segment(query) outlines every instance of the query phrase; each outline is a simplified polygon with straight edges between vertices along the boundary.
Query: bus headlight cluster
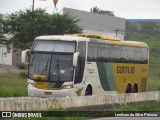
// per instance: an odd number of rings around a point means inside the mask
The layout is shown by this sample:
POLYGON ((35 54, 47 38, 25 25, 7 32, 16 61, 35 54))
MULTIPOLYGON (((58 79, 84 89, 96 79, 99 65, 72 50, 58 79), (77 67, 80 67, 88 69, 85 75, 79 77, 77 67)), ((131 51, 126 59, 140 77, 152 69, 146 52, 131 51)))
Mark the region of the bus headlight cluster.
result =
POLYGON ((33 93, 29 93, 29 96, 33 97, 35 95, 33 93))
POLYGON ((28 83, 28 86, 31 87, 35 87, 35 84, 33 83, 28 83))
POLYGON ((65 85, 60 88, 64 89, 68 89, 73 88, 73 85, 65 85))

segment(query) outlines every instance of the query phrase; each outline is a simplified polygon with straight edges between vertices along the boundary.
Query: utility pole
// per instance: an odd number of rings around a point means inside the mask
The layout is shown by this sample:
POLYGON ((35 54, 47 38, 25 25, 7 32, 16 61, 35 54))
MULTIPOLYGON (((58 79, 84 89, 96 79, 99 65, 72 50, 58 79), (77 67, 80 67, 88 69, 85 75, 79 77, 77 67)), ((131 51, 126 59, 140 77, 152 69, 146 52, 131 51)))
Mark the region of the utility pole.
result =
MULTIPOLYGON (((35 0, 33 0, 32 3, 32 26, 35 26, 34 25, 34 19, 35 15, 34 10, 35 0)), ((32 38, 30 39, 34 39, 35 37, 35 32, 34 27, 32 27, 32 38)), ((43 1, 47 1, 45 0, 40 0, 43 1)))
POLYGON ((32 7, 32 12, 34 12, 34 4, 35 0, 33 0, 32 7))
POLYGON ((35 31, 33 25, 34 27, 34 6, 35 0, 33 0, 32 7, 32 24, 31 22, 32 26, 32 30, 31 28, 32 32, 31 35, 32 33, 31 39, 34 40, 35 36, 35 31))
POLYGON ((118 32, 121 31, 125 31, 123 30, 116 29, 112 31, 116 31, 116 37, 118 37, 118 32))
MULTIPOLYGON (((35 0, 33 0, 32 3, 32 12, 34 12, 34 10, 35 0)), ((39 0, 42 1, 48 1, 46 0, 39 0)))

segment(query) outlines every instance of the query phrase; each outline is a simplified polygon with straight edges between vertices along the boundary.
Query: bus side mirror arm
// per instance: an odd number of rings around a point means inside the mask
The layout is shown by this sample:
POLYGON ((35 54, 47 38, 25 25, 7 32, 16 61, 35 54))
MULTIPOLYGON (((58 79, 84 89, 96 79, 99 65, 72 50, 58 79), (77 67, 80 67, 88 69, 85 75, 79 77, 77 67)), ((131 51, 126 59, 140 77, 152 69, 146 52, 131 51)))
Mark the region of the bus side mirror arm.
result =
POLYGON ((28 61, 26 60, 27 56, 27 53, 31 51, 31 49, 27 49, 27 50, 22 51, 21 58, 21 63, 28 64, 28 61))
POLYGON ((78 59, 79 52, 75 52, 73 55, 73 67, 77 67, 78 59))

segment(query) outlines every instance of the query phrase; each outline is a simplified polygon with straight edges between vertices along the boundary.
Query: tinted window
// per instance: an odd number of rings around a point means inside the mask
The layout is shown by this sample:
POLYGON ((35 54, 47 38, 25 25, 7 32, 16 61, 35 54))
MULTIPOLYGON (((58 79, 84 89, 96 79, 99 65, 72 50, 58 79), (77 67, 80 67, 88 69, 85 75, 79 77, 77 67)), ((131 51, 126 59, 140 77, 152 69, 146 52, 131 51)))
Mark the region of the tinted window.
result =
POLYGON ((106 57, 105 50, 105 45, 103 44, 98 44, 97 47, 98 52, 97 53, 97 58, 98 56, 97 61, 100 62, 105 62, 105 57, 106 59, 105 55, 106 57))
POLYGON ((116 62, 120 62, 121 55, 121 51, 120 53, 122 47, 117 45, 115 45, 115 47, 113 48, 115 48, 114 52, 115 60, 116 62))
POLYGON ((88 48, 88 59, 86 59, 90 62, 107 62, 124 63, 135 63, 139 64, 141 63, 146 64, 148 61, 148 52, 147 48, 134 47, 130 46, 119 45, 109 44, 103 44, 89 43, 88 48))
POLYGON ((87 59, 89 62, 93 61, 91 62, 96 62, 97 60, 97 44, 95 43, 88 43, 88 55, 87 59))
POLYGON ((146 48, 141 48, 141 52, 142 50, 141 54, 142 58, 141 57, 142 63, 147 63, 148 61, 148 49, 146 48))
POLYGON ((75 52, 75 42, 71 42, 57 41, 49 41, 43 40, 45 41, 41 40, 38 40, 40 41, 36 40, 33 47, 33 51, 41 51, 56 52, 75 52))
POLYGON ((115 50, 114 45, 108 45, 109 51, 109 53, 108 58, 110 62, 114 61, 114 56, 115 50))
POLYGON ((135 61, 136 63, 140 63, 141 61, 141 49, 139 47, 135 47, 135 52, 134 50, 135 54, 134 52, 135 56, 135 61))
POLYGON ((120 61, 122 63, 126 63, 127 61, 127 47, 125 46, 119 46, 121 47, 121 51, 119 52, 121 52, 120 61))
POLYGON ((128 62, 133 63, 134 63, 134 47, 127 47, 127 52, 128 58, 128 62))

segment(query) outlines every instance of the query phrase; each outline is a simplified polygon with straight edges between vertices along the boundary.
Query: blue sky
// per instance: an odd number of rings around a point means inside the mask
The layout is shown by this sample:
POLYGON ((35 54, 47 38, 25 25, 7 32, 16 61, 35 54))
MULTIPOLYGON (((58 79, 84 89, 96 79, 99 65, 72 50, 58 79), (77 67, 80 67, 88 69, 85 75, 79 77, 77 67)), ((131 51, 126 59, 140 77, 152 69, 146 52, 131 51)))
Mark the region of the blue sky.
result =
MULTIPOLYGON (((59 0, 57 4, 57 11, 61 11, 63 8, 64 7, 76 9, 80 10, 87 11, 89 12, 92 7, 96 6, 101 9, 106 10, 113 11, 116 16, 128 19, 160 19, 160 0, 59 0)), ((19 10, 23 10, 27 8, 31 8, 33 0, 0 0, 0 13, 6 14, 7 13, 11 13, 19 10)), ((54 8, 53 0, 45 0, 47 1, 41 0, 35 0, 35 8, 41 7, 40 8, 46 9, 47 12, 52 14, 54 12, 52 11, 56 11, 54 8)))

